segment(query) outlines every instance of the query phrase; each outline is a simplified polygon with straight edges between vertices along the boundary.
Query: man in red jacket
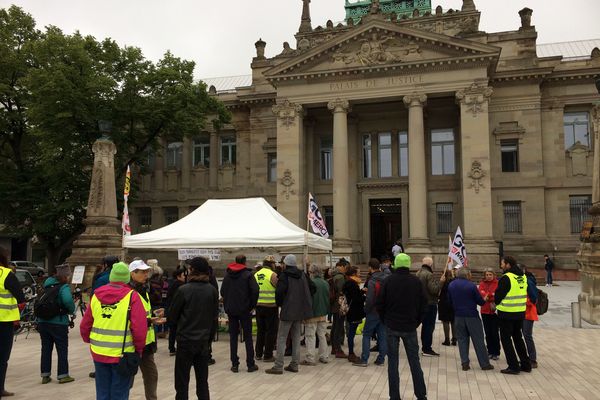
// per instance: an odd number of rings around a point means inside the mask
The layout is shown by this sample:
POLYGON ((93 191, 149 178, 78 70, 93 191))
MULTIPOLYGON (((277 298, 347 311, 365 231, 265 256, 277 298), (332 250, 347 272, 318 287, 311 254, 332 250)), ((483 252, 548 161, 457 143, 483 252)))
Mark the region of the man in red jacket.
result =
POLYGON ((80 332, 84 342, 90 344, 90 348, 95 367, 96 397, 100 399, 121 400, 127 400, 129 396, 131 377, 125 376, 118 372, 117 367, 122 354, 123 345, 125 341, 125 351, 135 351, 141 356, 144 349, 148 327, 145 310, 139 295, 127 285, 131 279, 127 264, 120 262, 113 265, 109 279, 109 284, 98 288, 95 292, 80 324, 80 332), (129 306, 131 308, 129 318, 127 318, 129 306))

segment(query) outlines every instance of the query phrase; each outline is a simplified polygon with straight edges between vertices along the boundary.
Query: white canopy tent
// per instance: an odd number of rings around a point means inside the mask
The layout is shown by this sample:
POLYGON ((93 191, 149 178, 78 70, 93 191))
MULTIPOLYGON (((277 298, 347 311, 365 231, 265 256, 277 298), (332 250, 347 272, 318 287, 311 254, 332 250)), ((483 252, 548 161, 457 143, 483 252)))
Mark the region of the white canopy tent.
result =
POLYGON ((169 249, 200 248, 236 248, 259 247, 282 247, 305 246, 328 251, 332 251, 332 244, 330 240, 308 232, 298 227, 281 215, 263 198, 250 198, 246 199, 218 200, 208 200, 203 205, 187 216, 169 225, 159 229, 144 233, 125 237, 123 247, 128 248, 154 248, 169 249))

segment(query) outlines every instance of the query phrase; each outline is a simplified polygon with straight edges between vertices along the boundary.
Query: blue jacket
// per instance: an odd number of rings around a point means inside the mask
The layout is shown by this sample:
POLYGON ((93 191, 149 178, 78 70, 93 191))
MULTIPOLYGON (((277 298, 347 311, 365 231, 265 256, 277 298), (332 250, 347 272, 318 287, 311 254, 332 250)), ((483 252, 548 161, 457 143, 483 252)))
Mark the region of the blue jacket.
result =
POLYGON ((454 311, 455 317, 480 317, 477 309, 477 305, 482 306, 485 302, 475 284, 466 279, 457 278, 451 282, 448 288, 448 298, 453 307, 454 311))
POLYGON ((111 270, 109 269, 98 274, 93 281, 92 286, 90 297, 90 299, 93 294, 96 289, 109 283, 109 278, 111 270))
MULTIPOLYGON (((58 296, 58 303, 62 309, 66 310, 69 314, 73 314, 75 310, 75 306, 70 288, 68 284, 63 284, 59 291, 58 296)), ((65 314, 66 315, 60 315, 48 320, 40 318, 38 318, 38 322, 42 322, 55 324, 62 325, 69 325, 69 316, 65 314)), ((54 277, 48 277, 43 285, 45 289, 53 285, 59 284, 59 281, 54 277)))

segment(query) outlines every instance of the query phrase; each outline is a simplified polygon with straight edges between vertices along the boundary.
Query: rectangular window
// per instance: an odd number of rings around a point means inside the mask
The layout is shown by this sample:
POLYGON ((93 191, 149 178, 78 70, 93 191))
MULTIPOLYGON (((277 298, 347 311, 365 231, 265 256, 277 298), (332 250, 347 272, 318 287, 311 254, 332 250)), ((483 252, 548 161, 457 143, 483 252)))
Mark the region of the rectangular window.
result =
POLYGON ((275 153, 268 153, 268 172, 267 170, 268 176, 268 182, 276 182, 277 180, 277 154, 275 153))
POLYGON ((440 234, 449 233, 453 233, 453 223, 452 219, 453 215, 453 203, 436 203, 437 225, 437 232, 440 234))
POLYGON ((372 152, 371 141, 371 135, 365 134, 363 137, 363 178, 372 178, 372 155, 371 150, 372 152))
POLYGON ((408 176, 408 167, 409 163, 408 156, 408 132, 400 132, 399 135, 399 176, 403 177, 408 176))
POLYGON ((164 214, 165 224, 167 225, 171 224, 175 222, 179 219, 178 214, 178 207, 164 207, 164 214))
POLYGON ((209 167, 210 159, 210 137, 207 135, 202 135, 194 139, 193 144, 193 167, 200 166, 209 167))
POLYGON ((322 209, 322 214, 325 220, 325 222, 328 232, 330 236, 333 236, 334 230, 333 210, 333 206, 323 206, 322 209))
POLYGON ((150 207, 142 207, 134 209, 137 216, 139 224, 139 228, 140 232, 149 232, 152 228, 152 213, 150 207))
POLYGON ((590 147, 589 136, 589 116, 587 112, 580 112, 576 113, 564 113, 564 127, 565 145, 565 149, 568 149, 578 142, 583 145, 590 147))
POLYGON ((501 152, 502 172, 519 172, 518 147, 518 140, 501 140, 501 152))
POLYGON ((455 174, 455 154, 454 133, 452 129, 439 129, 431 131, 431 143, 432 149, 431 153, 432 169, 432 175, 451 175, 455 174))
POLYGON ((576 196, 570 196, 569 200, 570 202, 570 219, 571 233, 580 233, 582 229, 583 223, 591 219, 588 212, 592 205, 592 199, 590 195, 580 195, 576 196))
POLYGON ((167 144, 167 168, 174 168, 180 170, 182 165, 183 142, 172 142, 167 144))
POLYGON ((230 164, 235 166, 236 162, 236 140, 235 136, 222 136, 221 139, 221 156, 220 165, 230 164))
POLYGON ((504 224, 504 233, 522 233, 522 224, 521 201, 507 201, 503 202, 504 224))
POLYGON ((321 137, 320 158, 320 176, 322 180, 332 180, 332 167, 333 141, 331 136, 326 137, 321 137))
POLYGON ((378 162, 378 169, 379 177, 392 177, 392 148, 391 133, 380 133, 378 136, 378 153, 379 157, 378 162))

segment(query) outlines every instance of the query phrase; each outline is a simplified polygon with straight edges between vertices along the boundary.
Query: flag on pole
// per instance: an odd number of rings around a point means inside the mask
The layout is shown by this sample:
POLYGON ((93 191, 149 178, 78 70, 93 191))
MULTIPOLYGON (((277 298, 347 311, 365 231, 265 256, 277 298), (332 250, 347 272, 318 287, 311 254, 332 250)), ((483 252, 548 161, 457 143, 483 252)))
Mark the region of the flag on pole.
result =
POLYGON ((125 180, 124 195, 124 206, 123 211, 122 224, 123 236, 127 236, 131 235, 131 230, 128 209, 128 197, 130 192, 130 188, 131 172, 128 164, 125 180))
POLYGON ((458 227, 448 255, 450 259, 454 260, 457 263, 464 267, 468 267, 468 259, 466 249, 464 242, 462 233, 460 227, 458 227))
POLYGON ((317 204, 311 193, 309 193, 308 216, 308 220, 314 232, 325 238, 329 237, 328 231, 324 220, 320 212, 317 204))
POLYGON ((446 266, 448 270, 452 270, 452 258, 450 257, 451 249, 452 251, 452 246, 453 240, 452 242, 452 238, 449 234, 448 240, 449 238, 449 246, 448 250, 449 250, 446 266))

